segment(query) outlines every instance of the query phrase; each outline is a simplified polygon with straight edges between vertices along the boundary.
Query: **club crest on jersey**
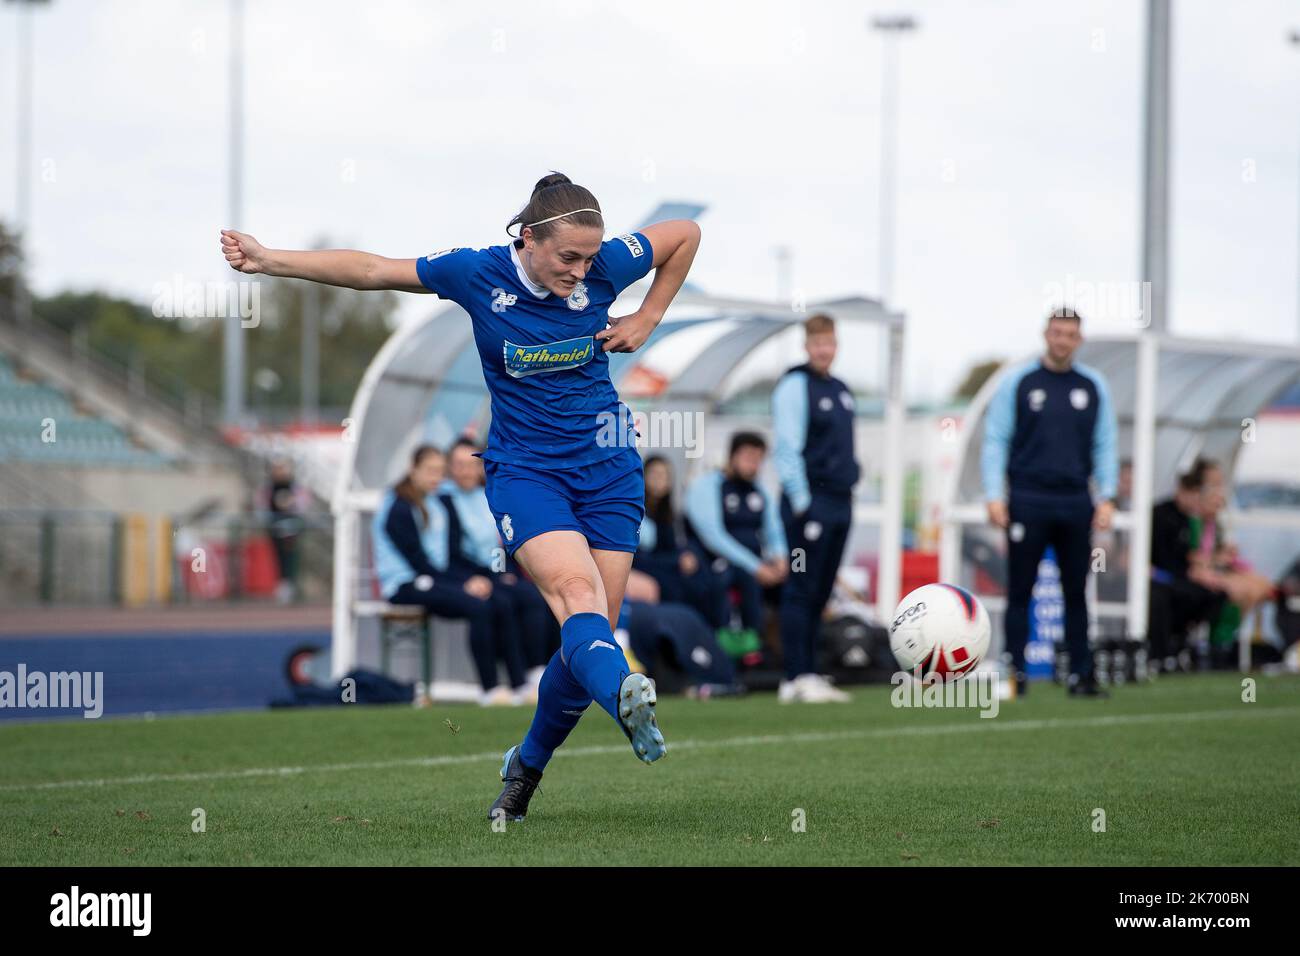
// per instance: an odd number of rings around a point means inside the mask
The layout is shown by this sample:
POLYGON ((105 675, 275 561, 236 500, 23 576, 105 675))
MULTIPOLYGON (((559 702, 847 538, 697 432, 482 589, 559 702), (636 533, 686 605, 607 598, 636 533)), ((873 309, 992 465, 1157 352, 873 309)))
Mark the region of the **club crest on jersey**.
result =
POLYGON ((502 516, 501 529, 507 541, 511 541, 513 538, 513 530, 511 517, 508 513, 502 516))
POLYGON ((583 336, 575 338, 535 345, 521 345, 505 340, 503 344, 503 359, 506 372, 513 377, 518 378, 544 372, 551 372, 579 367, 591 361, 594 355, 594 340, 592 336, 583 336))
POLYGON ((1084 388, 1075 388, 1070 391, 1069 396, 1072 406, 1077 410, 1083 410, 1087 408, 1089 403, 1089 394, 1084 388))
POLYGON ((586 308, 590 302, 587 288, 583 282, 579 281, 576 285, 574 291, 566 298, 566 304, 571 310, 580 311, 586 308))
POLYGON ((638 258, 644 254, 644 249, 638 238, 633 234, 627 234, 616 237, 627 246, 633 258, 638 258))

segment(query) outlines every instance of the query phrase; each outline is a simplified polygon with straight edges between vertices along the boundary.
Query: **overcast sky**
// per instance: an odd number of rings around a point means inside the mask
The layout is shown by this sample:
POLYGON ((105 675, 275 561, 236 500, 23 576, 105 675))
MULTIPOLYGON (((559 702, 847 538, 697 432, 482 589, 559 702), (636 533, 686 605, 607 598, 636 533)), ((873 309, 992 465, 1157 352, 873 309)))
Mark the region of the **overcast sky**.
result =
MULTIPOLYGON (((865 27, 872 13, 911 11, 921 28, 902 40, 896 304, 909 315, 908 390, 913 400, 943 398, 973 361, 1033 351, 1050 289, 1138 279, 1145 4, 1136 0, 870 3, 718 2, 388 2, 257 0, 247 5, 245 202, 238 227, 270 246, 302 247, 319 237, 392 256, 412 256, 454 245, 494 245, 539 176, 555 168, 594 190, 611 233, 635 223, 663 198, 707 203, 693 281, 718 294, 776 296, 775 248, 790 247, 794 285, 811 299, 876 292, 881 40, 865 27)), ((227 280, 216 234, 228 221, 227 5, 219 0, 55 0, 37 11, 32 252, 37 291, 100 288, 148 302, 157 282, 227 280)), ((1177 333, 1295 343, 1297 336, 1297 252, 1300 164, 1300 49, 1287 43, 1287 30, 1300 27, 1300 4, 1285 0, 1174 0, 1171 326, 1177 333)), ((15 213, 16 9, 0 7, 0 217, 15 213)), ((1087 322, 1084 333, 1128 329, 1119 318, 1087 322)), ((410 296, 406 316, 435 302, 410 296)))

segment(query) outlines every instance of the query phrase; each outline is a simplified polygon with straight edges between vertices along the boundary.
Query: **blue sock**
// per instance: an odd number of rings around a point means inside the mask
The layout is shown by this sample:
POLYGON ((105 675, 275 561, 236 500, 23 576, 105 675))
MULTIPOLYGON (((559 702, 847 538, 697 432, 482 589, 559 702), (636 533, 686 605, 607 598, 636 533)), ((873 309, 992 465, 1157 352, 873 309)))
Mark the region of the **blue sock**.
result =
POLYGON ((563 743, 591 702, 591 697, 569 672, 557 650, 550 661, 540 681, 537 706, 532 723, 521 747, 520 756, 525 765, 539 771, 543 770, 556 749, 563 743))
POLYGON ((564 622, 561 632, 562 644, 560 652, 569 672, 593 700, 609 713, 622 728, 618 715, 618 696, 623 679, 630 673, 630 668, 623 652, 612 635, 609 622, 604 616, 593 612, 573 614, 564 622))

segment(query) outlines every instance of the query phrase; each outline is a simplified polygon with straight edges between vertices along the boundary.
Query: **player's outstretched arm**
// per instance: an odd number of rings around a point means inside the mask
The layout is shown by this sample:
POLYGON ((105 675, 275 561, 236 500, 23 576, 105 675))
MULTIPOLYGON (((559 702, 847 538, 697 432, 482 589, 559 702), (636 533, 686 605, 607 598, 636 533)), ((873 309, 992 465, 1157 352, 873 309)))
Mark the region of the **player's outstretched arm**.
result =
POLYGON ((230 267, 243 273, 305 279, 325 284, 361 290, 389 290, 427 293, 417 274, 416 259, 393 259, 353 250, 324 250, 302 251, 268 249, 250 235, 232 230, 221 230, 222 251, 230 267))

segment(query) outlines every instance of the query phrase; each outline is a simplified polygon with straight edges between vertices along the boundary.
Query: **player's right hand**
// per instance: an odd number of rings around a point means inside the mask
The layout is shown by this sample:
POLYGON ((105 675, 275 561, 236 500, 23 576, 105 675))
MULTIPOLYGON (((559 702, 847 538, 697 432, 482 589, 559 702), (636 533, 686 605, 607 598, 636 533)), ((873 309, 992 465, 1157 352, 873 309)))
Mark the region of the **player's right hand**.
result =
POLYGON ((231 268, 246 274, 256 274, 264 271, 266 250, 259 242, 250 235, 227 229, 221 231, 221 241, 223 254, 231 268))
POLYGON ((1008 527, 1009 523, 1009 517, 1007 507, 1005 502, 1000 500, 992 500, 987 503, 987 509, 989 521, 994 525, 1004 529, 1008 527))

